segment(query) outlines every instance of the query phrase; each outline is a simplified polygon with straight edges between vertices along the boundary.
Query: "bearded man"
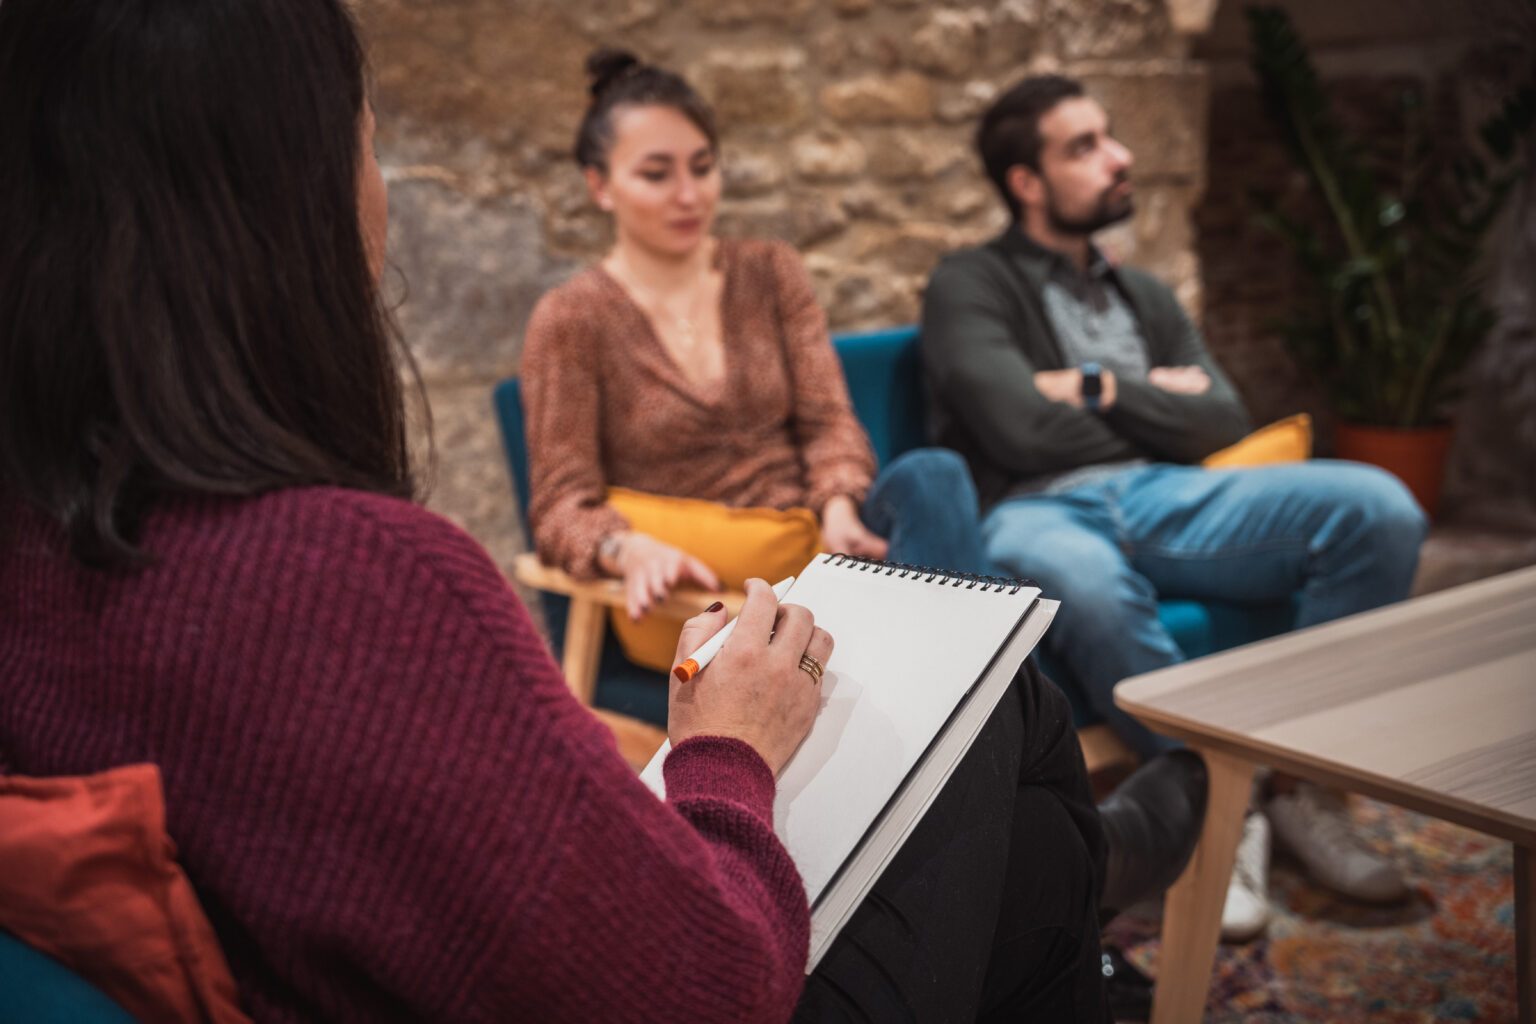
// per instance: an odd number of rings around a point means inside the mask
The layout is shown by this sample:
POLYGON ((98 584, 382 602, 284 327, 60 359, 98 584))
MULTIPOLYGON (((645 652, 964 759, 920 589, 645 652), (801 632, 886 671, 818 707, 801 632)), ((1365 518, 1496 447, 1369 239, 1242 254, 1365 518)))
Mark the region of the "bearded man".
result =
MULTIPOLYGON (((1105 110, 1075 81, 1055 75, 1028 78, 998 98, 979 124, 976 148, 1014 222, 996 240, 947 257, 933 274, 923 302, 922 349, 938 442, 965 455, 983 500, 986 553, 1003 574, 1035 578, 1063 606, 1044 643, 1085 699, 1135 749, 1148 756, 1170 745, 1113 706, 1111 689, 1121 679, 1179 662, 1184 656, 1157 617, 1163 595, 1250 605, 1295 600, 1299 627, 1401 600, 1411 584, 1427 522, 1397 479, 1363 465, 1318 460, 1242 470, 1202 470, 1200 459, 1240 439, 1249 428, 1243 403, 1169 288, 1146 273, 1112 265, 1092 243, 1093 234, 1133 213, 1132 153, 1113 136, 1105 110)), ((1223 925, 1229 938, 1256 935, 1268 917, 1264 893, 1269 824, 1324 884, 1360 900, 1391 901, 1404 895, 1404 880, 1391 859, 1357 839, 1340 796, 1293 783, 1248 821, 1223 925)))

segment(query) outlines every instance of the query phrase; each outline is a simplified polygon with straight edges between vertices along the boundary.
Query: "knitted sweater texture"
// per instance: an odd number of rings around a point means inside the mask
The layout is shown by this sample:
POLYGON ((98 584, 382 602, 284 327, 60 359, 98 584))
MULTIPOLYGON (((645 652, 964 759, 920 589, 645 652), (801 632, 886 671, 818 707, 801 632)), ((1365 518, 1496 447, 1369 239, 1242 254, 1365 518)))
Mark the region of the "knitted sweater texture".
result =
POLYGON ((802 883, 772 829, 773 777, 761 758, 739 741, 703 737, 680 744, 666 765, 669 802, 655 800, 621 760, 607 731, 572 698, 525 611, 485 552, 453 525, 408 502, 333 488, 299 488, 252 499, 167 500, 150 517, 143 540, 157 561, 138 573, 89 571, 68 559, 57 527, 32 511, 0 504, 0 769, 36 776, 87 773, 138 760, 158 763, 165 779, 169 832, 227 954, 246 1008, 257 1021, 766 1021, 787 1019, 799 994, 810 926, 802 883))

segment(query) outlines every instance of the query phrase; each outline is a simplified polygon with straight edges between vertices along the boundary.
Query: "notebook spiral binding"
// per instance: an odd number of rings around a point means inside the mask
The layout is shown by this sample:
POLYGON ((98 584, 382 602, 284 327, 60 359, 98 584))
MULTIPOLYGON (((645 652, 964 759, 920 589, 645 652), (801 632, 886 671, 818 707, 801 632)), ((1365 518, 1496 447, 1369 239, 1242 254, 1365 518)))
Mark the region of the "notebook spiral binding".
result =
POLYGON ((1036 586, 1035 581, 1025 578, 1012 578, 944 570, 932 567, 874 559, 840 553, 825 555, 824 561, 829 564, 890 575, 900 578, 922 578, 924 582, 937 582, 944 585, 989 591, 1016 593, 1022 588, 1036 586))

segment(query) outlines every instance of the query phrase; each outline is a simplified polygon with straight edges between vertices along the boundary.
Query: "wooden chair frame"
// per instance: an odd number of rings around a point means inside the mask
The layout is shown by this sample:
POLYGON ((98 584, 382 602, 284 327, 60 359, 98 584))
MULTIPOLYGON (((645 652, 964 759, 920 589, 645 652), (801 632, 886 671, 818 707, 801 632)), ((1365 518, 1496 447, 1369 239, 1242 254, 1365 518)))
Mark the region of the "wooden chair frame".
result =
MULTIPOLYGON (((562 570, 542 563, 534 553, 526 553, 515 557, 514 573, 518 581, 534 589, 566 596, 570 603, 565 632, 561 667, 567 682, 578 700, 590 707, 594 695, 601 651, 607 625, 607 609, 625 607, 625 593, 621 581, 614 579, 579 581, 562 570)), ((679 586, 665 600, 653 607, 652 614, 680 622, 702 612, 715 601, 722 602, 733 616, 738 612, 746 596, 737 590, 718 593, 679 586)))

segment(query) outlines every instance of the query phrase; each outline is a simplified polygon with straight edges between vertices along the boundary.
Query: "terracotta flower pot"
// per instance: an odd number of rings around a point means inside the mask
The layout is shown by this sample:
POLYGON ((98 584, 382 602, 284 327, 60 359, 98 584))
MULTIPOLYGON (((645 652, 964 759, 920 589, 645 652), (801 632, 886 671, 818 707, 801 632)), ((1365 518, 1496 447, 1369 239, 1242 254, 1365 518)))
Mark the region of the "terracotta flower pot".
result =
POLYGON ((1404 482, 1426 513, 1433 519, 1437 511, 1453 429, 1450 424, 1423 428, 1393 428, 1371 427, 1338 422, 1335 432, 1335 447, 1338 458, 1371 464, 1391 472, 1404 482))

